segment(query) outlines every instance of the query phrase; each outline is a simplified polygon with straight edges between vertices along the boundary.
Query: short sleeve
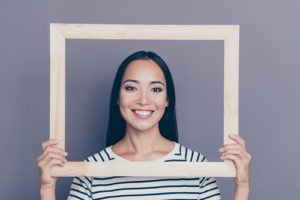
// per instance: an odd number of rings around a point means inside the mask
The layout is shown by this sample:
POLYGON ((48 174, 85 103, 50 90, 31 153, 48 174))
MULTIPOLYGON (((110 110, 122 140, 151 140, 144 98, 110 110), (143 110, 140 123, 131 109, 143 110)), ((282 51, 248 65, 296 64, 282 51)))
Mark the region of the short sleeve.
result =
POLYGON ((75 177, 73 180, 70 190, 70 193, 68 198, 66 199, 71 200, 92 200, 92 194, 91 185, 92 181, 90 177, 75 177))
POLYGON ((221 199, 221 195, 215 179, 210 177, 204 177, 199 179, 200 183, 199 185, 200 191, 200 199, 215 200, 219 200, 221 199))
MULTIPOLYGON (((221 196, 220 191, 218 187, 215 179, 211 177, 203 177, 199 179, 200 197, 200 199, 215 200, 220 200, 221 198, 221 196)), ((207 162, 207 159, 203 156, 201 160, 201 162, 207 162)))

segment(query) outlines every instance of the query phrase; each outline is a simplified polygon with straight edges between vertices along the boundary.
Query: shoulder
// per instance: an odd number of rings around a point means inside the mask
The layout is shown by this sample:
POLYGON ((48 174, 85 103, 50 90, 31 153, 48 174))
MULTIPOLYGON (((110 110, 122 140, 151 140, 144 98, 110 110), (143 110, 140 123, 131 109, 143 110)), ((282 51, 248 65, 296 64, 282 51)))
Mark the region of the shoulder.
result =
POLYGON ((112 152, 111 147, 106 147, 106 148, 88 157, 87 157, 85 161, 90 162, 106 162, 111 161, 116 159, 115 156, 116 155, 112 152))
POLYGON ((184 145, 177 143, 175 143, 175 145, 174 149, 165 160, 165 162, 175 161, 192 162, 205 162, 206 160, 205 156, 198 152, 184 146, 184 145))

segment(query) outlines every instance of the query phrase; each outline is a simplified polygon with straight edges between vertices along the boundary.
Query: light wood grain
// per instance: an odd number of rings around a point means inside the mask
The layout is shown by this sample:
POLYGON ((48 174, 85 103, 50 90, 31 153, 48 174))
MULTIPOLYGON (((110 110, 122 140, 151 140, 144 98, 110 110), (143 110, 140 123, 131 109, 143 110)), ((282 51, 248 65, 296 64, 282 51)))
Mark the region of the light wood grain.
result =
POLYGON ((233 30, 232 33, 227 36, 224 40, 224 144, 233 143, 233 141, 229 139, 228 134, 234 134, 238 135, 238 113, 239 113, 238 109, 239 83, 239 31, 237 26, 237 30, 233 30))
POLYGON ((167 162, 104 162, 100 163, 92 162, 87 163, 85 162, 70 162, 63 167, 57 167, 52 170, 52 175, 57 177, 88 176, 131 176, 154 177, 202 177, 206 176, 215 177, 220 177, 235 176, 235 172, 232 168, 231 163, 209 162, 201 163, 197 162, 187 163, 179 162, 175 163, 167 162))
POLYGON ((112 24, 53 24, 60 32, 66 39, 96 39, 133 40, 222 40, 232 33, 233 29, 238 27, 234 25, 230 26, 230 25, 225 26, 219 25, 134 25, 112 24))
POLYGON ((66 70, 65 63, 65 38, 55 26, 51 24, 50 29, 50 138, 55 138, 59 140, 58 146, 65 149, 65 83, 66 70))
MULTIPOLYGON (((224 40, 224 139, 224 144, 233 143, 228 137, 229 134, 238 134, 238 95, 239 51, 239 26, 235 25, 132 25, 110 24, 62 24, 54 23, 50 25, 50 91, 50 138, 55 138, 60 141, 59 146, 64 149, 65 147, 65 78, 66 74, 65 47, 66 39, 93 39, 116 40, 224 40)), ((98 163, 68 162, 65 167, 55 167, 51 174, 55 176, 148 176, 202 176, 225 177, 233 177, 237 175, 232 161, 225 162, 189 163, 173 163, 169 164, 163 163, 139 163, 135 162, 109 163, 98 163)))

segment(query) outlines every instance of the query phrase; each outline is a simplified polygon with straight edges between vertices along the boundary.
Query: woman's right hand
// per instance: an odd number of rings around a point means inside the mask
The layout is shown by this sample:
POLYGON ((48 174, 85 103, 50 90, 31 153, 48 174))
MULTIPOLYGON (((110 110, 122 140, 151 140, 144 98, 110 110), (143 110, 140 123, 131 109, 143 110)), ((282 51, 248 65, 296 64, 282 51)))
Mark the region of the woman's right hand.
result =
POLYGON ((39 155, 37 159, 39 170, 40 170, 41 188, 47 189, 51 189, 55 188, 55 186, 57 178, 50 176, 50 172, 53 166, 58 166, 56 165, 63 166, 67 162, 66 158, 67 154, 64 150, 56 146, 58 144, 58 140, 52 139, 50 139, 42 143, 42 151, 41 155, 39 155))

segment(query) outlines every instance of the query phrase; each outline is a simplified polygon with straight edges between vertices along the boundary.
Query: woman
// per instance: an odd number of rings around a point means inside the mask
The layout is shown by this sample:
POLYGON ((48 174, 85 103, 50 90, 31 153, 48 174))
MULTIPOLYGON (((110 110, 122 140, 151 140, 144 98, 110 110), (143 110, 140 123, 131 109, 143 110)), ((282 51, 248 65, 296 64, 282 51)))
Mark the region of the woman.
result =
MULTIPOLYGON (((178 144, 175 108, 175 93, 173 81, 169 70, 165 62, 156 53, 140 51, 131 55, 123 61, 119 68, 115 78, 111 94, 109 124, 108 123, 106 149, 87 158, 87 161, 107 162, 112 161, 122 161, 183 162, 202 162, 206 160, 204 156, 178 144)), ((134 177, 75 177, 71 187, 69 199, 193 199, 220 199, 220 192, 214 179, 209 177, 191 178, 156 178, 134 177)), ((247 151, 243 140, 238 136, 230 135, 236 144, 225 145, 220 149, 222 160, 232 160, 236 166, 237 174, 235 181, 235 199, 241 200, 248 199, 249 191, 249 166, 251 157, 247 151)), ((42 144, 42 153, 38 158, 38 163, 41 175, 41 199, 55 199, 55 187, 56 179, 49 175, 50 169, 56 165, 64 165, 67 153, 55 146, 59 142, 55 140, 48 140, 42 144)))

